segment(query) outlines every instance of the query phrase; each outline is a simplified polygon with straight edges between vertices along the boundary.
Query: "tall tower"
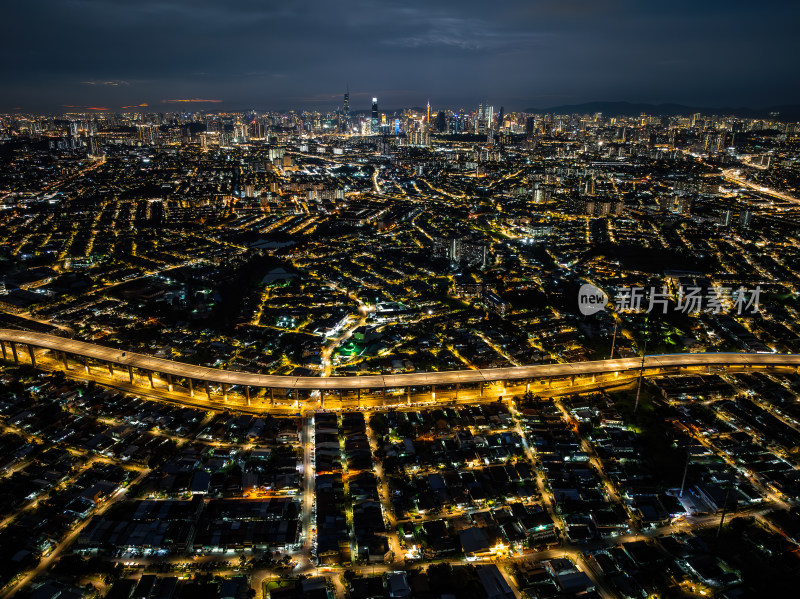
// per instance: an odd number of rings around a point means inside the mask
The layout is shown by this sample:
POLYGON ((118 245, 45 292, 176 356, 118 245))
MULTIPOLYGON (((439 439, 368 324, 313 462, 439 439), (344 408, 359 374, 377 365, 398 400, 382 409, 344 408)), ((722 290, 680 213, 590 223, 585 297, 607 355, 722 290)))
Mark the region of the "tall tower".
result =
POLYGON ((349 85, 345 94, 344 93, 343 110, 343 132, 346 132, 350 130, 350 119, 349 96, 349 85))
POLYGON ((376 97, 373 97, 372 102, 371 128, 371 133, 376 135, 379 131, 380 124, 378 108, 378 102, 376 97))
POLYGON ((427 112, 426 125, 428 130, 432 129, 431 128, 431 108, 430 101, 428 98, 427 105, 427 112))

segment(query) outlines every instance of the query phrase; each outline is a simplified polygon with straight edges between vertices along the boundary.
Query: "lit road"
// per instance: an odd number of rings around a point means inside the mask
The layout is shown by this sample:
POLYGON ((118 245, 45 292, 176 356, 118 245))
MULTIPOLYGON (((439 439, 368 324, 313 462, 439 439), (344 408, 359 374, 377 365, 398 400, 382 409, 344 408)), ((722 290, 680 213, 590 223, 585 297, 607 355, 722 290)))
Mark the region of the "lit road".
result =
POLYGON ((723 171, 724 178, 730 181, 747 188, 775 198, 788 202, 796 204, 800 204, 800 199, 785 193, 748 181, 744 178, 738 175, 738 169, 728 169, 723 171))
MULTIPOLYGON (((475 384, 514 380, 580 377, 638 370, 642 365, 641 358, 612 359, 562 364, 543 364, 503 368, 348 377, 310 377, 270 375, 224 370, 182 363, 52 335, 0 328, 0 340, 79 356, 127 367, 210 383, 281 389, 316 390, 348 390, 416 387, 436 385, 475 384)), ((644 363, 645 370, 668 370, 684 367, 800 367, 800 354, 704 353, 689 353, 646 356, 644 363)), ((20 360, 28 361, 27 351, 18 346, 20 360)), ((7 359, 11 359, 9 350, 7 359)))
POLYGON ((302 437, 301 441, 303 448, 302 476, 303 480, 302 511, 302 525, 303 555, 307 556, 312 547, 315 536, 314 504, 315 500, 315 482, 314 467, 312 463, 312 456, 316 445, 312 437, 314 428, 311 417, 306 417, 303 422, 302 437))

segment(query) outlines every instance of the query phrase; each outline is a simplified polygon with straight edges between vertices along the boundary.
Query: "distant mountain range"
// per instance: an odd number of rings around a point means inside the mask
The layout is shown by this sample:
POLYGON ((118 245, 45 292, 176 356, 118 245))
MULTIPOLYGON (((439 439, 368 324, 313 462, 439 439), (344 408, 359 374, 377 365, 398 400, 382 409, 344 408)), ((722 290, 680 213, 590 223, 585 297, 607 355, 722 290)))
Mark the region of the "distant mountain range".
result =
POLYGON ((590 102, 586 103, 556 106, 545 108, 530 108, 523 111, 529 113, 552 114, 591 114, 599 112, 606 116, 637 116, 643 114, 654 116, 686 116, 696 113, 708 115, 726 115, 748 118, 767 118, 773 113, 777 113, 777 119, 784 121, 800 120, 800 104, 783 105, 773 106, 757 109, 746 107, 701 107, 670 103, 664 104, 631 103, 626 102, 590 102))

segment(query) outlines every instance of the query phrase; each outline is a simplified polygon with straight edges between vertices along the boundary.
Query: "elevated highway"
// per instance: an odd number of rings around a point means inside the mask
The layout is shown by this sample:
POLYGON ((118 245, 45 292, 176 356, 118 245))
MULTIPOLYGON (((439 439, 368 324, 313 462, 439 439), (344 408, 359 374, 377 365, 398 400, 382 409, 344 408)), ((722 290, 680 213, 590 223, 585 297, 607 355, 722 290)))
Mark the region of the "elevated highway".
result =
POLYGON ((38 366, 43 357, 48 360, 49 369, 59 365, 63 370, 85 369, 88 374, 90 365, 101 364, 112 375, 127 374, 130 383, 134 383, 134 372, 147 378, 151 387, 155 386, 154 377, 165 381, 171 392, 174 381, 182 383, 193 396, 195 385, 203 386, 210 399, 210 386, 219 387, 226 398, 229 388, 236 386, 241 387, 249 402, 251 390, 266 390, 273 399, 276 389, 285 395, 300 398, 315 393, 357 394, 360 399, 362 392, 386 394, 386 390, 423 390, 428 393, 455 388, 479 389, 482 397, 484 386, 508 382, 514 386, 557 379, 583 380, 609 375, 633 377, 641 370, 646 374, 671 374, 693 370, 772 368, 800 368, 800 354, 702 353, 652 355, 641 358, 612 359, 562 364, 543 364, 502 368, 360 376, 330 377, 269 375, 212 368, 183 363, 53 335, 0 328, 0 342, 3 358, 8 361, 23 362, 38 366))

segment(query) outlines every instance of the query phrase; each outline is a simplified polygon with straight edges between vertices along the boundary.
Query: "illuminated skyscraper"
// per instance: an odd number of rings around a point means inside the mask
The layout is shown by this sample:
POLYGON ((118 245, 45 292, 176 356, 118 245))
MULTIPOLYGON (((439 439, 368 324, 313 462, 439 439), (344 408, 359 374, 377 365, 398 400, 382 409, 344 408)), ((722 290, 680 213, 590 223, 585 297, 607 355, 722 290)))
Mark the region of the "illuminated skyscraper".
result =
POLYGON ((376 135, 379 131, 380 124, 378 108, 378 102, 376 97, 373 97, 372 102, 371 128, 371 133, 376 135))
POLYGON ((99 138, 95 136, 89 137, 87 142, 88 154, 95 157, 100 157, 104 155, 104 151, 103 146, 99 138))
POLYGON ((503 123, 505 115, 504 108, 505 107, 501 106, 500 109, 498 116, 495 122, 494 128, 497 132, 498 131, 503 127, 503 123))
POLYGON ((234 126, 234 138, 237 143, 242 143, 248 141, 248 128, 246 124, 238 124, 234 126))
POLYGON ((154 126, 150 125, 137 125, 138 133, 138 139, 142 145, 153 145, 156 143, 158 136, 158 128, 154 126))
POLYGON ((254 119, 250 125, 250 136, 254 138, 260 139, 264 138, 265 132, 264 124, 260 121, 254 119))
POLYGON ((476 115, 475 124, 475 134, 485 134, 491 129, 494 116, 494 107, 489 105, 479 104, 478 110, 476 115))
POLYGON ((428 100, 427 105, 427 109, 426 126, 429 131, 431 127, 431 109, 430 100, 428 100))
POLYGON ((349 95, 349 87, 344 95, 343 108, 343 119, 342 128, 345 132, 350 130, 350 118, 349 95))

